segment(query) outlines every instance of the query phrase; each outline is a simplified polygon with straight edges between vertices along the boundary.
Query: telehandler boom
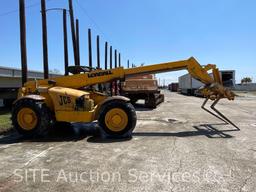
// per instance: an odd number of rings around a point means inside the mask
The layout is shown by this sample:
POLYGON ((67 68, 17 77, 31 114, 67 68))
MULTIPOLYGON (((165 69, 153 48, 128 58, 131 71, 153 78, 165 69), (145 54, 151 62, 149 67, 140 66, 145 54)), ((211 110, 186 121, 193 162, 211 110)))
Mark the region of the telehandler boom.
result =
POLYGON ((235 94, 223 86, 218 68, 214 65, 209 64, 203 67, 192 57, 187 60, 150 65, 133 68, 125 69, 121 67, 108 70, 97 70, 91 71, 78 66, 74 69, 81 72, 77 74, 48 79, 31 81, 26 83, 20 88, 18 98, 13 105, 12 116, 12 121, 14 126, 18 132, 24 135, 29 136, 39 135, 43 134, 52 127, 64 122, 72 123, 73 122, 82 122, 87 123, 97 120, 103 132, 110 136, 117 137, 129 136, 135 127, 137 118, 134 107, 130 103, 128 98, 120 96, 116 96, 110 97, 101 93, 86 89, 92 85, 105 83, 120 79, 121 80, 134 75, 143 74, 152 74, 187 69, 190 74, 196 79, 205 84, 201 91, 206 99, 202 106, 203 109, 222 120, 236 126, 214 107, 220 99, 225 98, 233 101, 235 94), (214 101, 211 107, 216 113, 210 111, 204 107, 206 103, 209 99, 214 101), (207 71, 212 70, 212 77, 207 71))

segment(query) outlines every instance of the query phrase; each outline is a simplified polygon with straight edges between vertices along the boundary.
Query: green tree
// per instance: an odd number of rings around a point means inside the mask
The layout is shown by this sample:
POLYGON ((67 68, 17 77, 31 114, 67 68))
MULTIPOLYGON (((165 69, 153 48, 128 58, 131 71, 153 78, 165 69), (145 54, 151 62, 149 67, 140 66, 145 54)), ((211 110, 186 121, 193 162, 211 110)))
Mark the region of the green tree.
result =
POLYGON ((241 83, 244 84, 251 83, 252 82, 252 78, 248 77, 244 77, 243 79, 242 77, 241 83))

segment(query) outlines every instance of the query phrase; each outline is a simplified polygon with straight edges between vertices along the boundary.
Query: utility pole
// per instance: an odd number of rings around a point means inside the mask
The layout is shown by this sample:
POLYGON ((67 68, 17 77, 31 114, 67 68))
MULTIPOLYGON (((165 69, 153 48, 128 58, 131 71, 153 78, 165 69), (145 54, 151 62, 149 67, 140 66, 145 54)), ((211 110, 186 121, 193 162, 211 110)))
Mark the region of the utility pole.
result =
POLYGON ((80 66, 80 45, 79 30, 79 21, 80 20, 76 19, 76 41, 77 55, 77 66, 80 66))
POLYGON ((70 21, 71 25, 72 41, 73 45, 74 61, 76 66, 78 65, 77 52, 77 47, 76 38, 75 27, 74 20, 73 5, 72 0, 69 0, 69 7, 70 21))
POLYGON ((88 29, 88 49, 89 63, 89 67, 92 68, 92 51, 91 36, 91 29, 88 29))
POLYGON ((22 77, 22 85, 27 82, 27 56, 26 39, 26 22, 25 5, 25 0, 19 0, 19 10, 20 28, 20 41, 21 59, 22 77))
MULTIPOLYGON (((112 46, 110 46, 110 69, 112 69, 112 46)), ((110 85, 110 94, 112 97, 113 94, 113 90, 112 92, 113 87, 113 83, 111 80, 110 85)))
POLYGON ((100 69, 101 68, 100 63, 100 38, 98 34, 97 37, 97 68, 100 69))
POLYGON ((48 79, 49 75, 48 58, 48 52, 47 35, 47 26, 46 9, 46 4, 45 0, 41 0, 41 7, 42 23, 42 33, 43 49, 43 58, 44 74, 44 78, 47 79, 48 79))
POLYGON ((105 70, 107 70, 108 66, 108 61, 107 63, 108 57, 108 42, 105 42, 105 70))
MULTIPOLYGON (((99 35, 97 35, 97 39, 96 43, 97 47, 96 45, 97 49, 97 69, 101 69, 100 60, 100 39, 99 35)), ((103 90, 102 84, 98 84, 98 88, 101 93, 103 90)))
MULTIPOLYGON (((119 67, 121 67, 121 55, 119 52, 118 57, 118 62, 119 60, 118 64, 119 62, 119 67)), ((121 88, 122 88, 121 85, 121 80, 118 81, 119 94, 120 96, 121 88)))
POLYGON ((119 67, 121 67, 121 54, 119 53, 118 55, 119 67))
POLYGON ((66 9, 64 9, 63 12, 63 36, 64 40, 63 38, 64 42, 64 59, 65 73, 66 77, 68 74, 68 68, 69 64, 68 57, 68 48, 67 33, 67 20, 66 13, 66 9))
MULTIPOLYGON (((118 93, 118 86, 117 88, 118 84, 116 79, 114 82, 115 86, 114 89, 115 91, 115 95, 119 94, 118 93)), ((114 54, 115 58, 115 68, 117 68, 117 51, 115 48, 115 54, 114 52, 115 56, 114 54)))

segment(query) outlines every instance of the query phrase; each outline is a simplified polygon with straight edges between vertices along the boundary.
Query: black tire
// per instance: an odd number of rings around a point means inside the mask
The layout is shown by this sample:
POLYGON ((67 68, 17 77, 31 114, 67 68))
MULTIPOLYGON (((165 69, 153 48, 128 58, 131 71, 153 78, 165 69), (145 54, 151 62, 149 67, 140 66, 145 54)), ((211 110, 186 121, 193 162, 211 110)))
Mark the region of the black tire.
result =
POLYGON ((70 136, 74 134, 74 131, 72 123, 67 122, 63 122, 55 121, 53 125, 51 130, 49 131, 49 135, 52 136, 56 137, 57 136, 70 136))
POLYGON ((101 111, 99 115, 98 121, 99 125, 106 134, 111 137, 118 138, 131 137, 131 134, 135 127, 136 126, 137 118, 135 110, 132 104, 128 102, 118 100, 114 100, 109 102, 108 102, 102 106, 101 111), (123 130, 116 132, 118 131, 113 131, 108 128, 105 122, 105 117, 108 112, 114 108, 118 108, 123 110, 126 114, 128 118, 128 122, 126 126, 123 130))
POLYGON ((59 129, 69 129, 73 127, 72 124, 73 123, 66 122, 62 122, 56 121, 54 124, 54 128, 59 129))
POLYGON ((18 101, 13 105, 12 112, 12 123, 14 127, 18 132, 19 133, 26 137, 33 137, 42 136, 46 135, 53 124, 53 121, 51 113, 49 109, 46 105, 46 104, 41 101, 36 101, 29 99, 23 99, 19 101, 18 101), (29 108, 33 110, 36 115, 37 119, 37 121, 36 125, 33 129, 29 130, 26 130, 21 127, 18 122, 17 117, 17 116, 19 112, 22 108, 29 108))

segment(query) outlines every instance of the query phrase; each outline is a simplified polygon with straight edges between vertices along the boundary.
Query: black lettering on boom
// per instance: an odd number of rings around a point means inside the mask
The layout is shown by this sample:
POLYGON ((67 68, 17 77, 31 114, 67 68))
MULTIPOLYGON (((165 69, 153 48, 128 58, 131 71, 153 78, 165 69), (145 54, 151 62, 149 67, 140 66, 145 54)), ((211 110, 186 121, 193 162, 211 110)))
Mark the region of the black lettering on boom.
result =
POLYGON ((92 78, 102 76, 111 75, 112 73, 112 71, 108 70, 109 71, 105 71, 93 73, 88 73, 88 78, 92 78))

